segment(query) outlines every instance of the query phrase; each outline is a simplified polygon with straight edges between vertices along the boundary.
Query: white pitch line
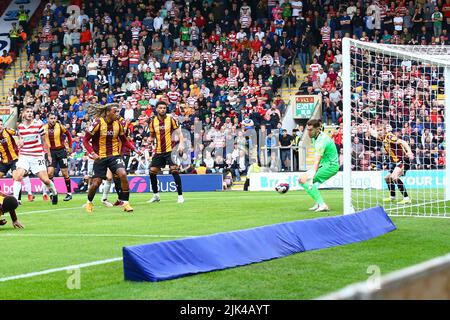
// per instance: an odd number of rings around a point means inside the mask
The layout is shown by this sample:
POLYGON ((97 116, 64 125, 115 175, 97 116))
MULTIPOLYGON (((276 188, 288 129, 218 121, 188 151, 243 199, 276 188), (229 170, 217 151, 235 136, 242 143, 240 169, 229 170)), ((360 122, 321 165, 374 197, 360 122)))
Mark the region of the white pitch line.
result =
POLYGON ((55 211, 62 211, 69 210, 80 209, 84 209, 80 206, 78 207, 60 208, 54 209, 40 210, 24 212, 18 212, 18 216, 26 215, 30 214, 41 213, 51 213, 55 211))
POLYGON ((86 263, 58 268, 49 269, 37 272, 28 273, 17 275, 1 278, 0 277, 0 282, 4 282, 14 280, 39 276, 57 272, 76 269, 99 265, 106 264, 119 261, 121 261, 124 259, 121 257, 115 257, 117 258, 113 258, 104 260, 100 260, 86 263))
MULTIPOLYGON (((85 209, 81 206, 77 207, 72 207, 62 208, 43 210, 30 211, 22 212, 18 212, 19 216, 32 214, 41 213, 51 213, 55 211, 62 211, 80 209, 85 209)), ((212 195, 209 197, 198 197, 200 198, 193 197, 189 197, 185 199, 185 201, 194 200, 208 200, 216 197, 216 195, 212 195)), ((176 201, 172 202, 166 202, 164 199, 161 203, 165 205, 170 204, 174 204, 179 205, 176 201)), ((238 196, 236 195, 232 198, 237 198, 245 197, 248 195, 244 195, 238 196)), ((136 202, 136 204, 147 204, 147 202, 136 202)), ((217 197, 222 197, 218 195, 217 195, 217 197)))
POLYGON ((143 234, 55 234, 43 234, 11 233, 0 233, 0 238, 3 237, 133 237, 140 238, 138 237, 151 238, 191 238, 197 236, 187 235, 165 235, 143 234))

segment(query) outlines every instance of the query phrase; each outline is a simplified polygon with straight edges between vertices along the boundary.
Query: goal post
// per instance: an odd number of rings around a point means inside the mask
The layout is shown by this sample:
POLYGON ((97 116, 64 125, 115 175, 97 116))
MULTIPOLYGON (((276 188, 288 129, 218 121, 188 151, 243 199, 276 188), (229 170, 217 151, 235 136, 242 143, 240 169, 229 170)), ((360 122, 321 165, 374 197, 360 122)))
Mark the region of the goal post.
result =
MULTIPOLYGON (((445 118, 450 114, 450 64, 445 67, 444 73, 445 89, 444 88, 445 102, 445 118)), ((450 165, 446 164, 445 171, 447 184, 450 184, 450 165)), ((445 119, 445 132, 446 134, 450 132, 450 119, 445 119)), ((445 200, 450 202, 450 187, 445 187, 445 200)), ((450 144, 446 143, 445 146, 446 156, 446 160, 450 154, 450 144)))
POLYGON ((450 218, 450 208, 447 203, 450 199, 450 188, 446 187, 450 180, 450 166, 447 161, 450 150, 446 135, 450 130, 450 121, 446 119, 450 112, 450 46, 420 46, 394 45, 365 42, 344 37, 342 44, 343 118, 343 149, 344 154, 343 171, 343 199, 344 215, 377 206, 383 206, 388 213, 397 216, 443 217, 450 218), (399 168, 408 168, 398 180, 389 178, 389 173, 400 173, 399 168), (388 134, 386 139, 377 139, 377 129, 388 134), (413 157, 408 156, 404 141, 411 149, 413 157))

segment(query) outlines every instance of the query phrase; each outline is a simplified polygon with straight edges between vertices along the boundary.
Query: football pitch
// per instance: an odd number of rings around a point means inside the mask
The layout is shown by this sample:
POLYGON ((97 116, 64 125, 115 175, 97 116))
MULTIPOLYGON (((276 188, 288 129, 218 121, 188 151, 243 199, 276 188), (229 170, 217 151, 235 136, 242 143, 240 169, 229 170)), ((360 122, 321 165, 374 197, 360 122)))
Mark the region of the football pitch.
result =
MULTIPOLYGON (((283 258, 255 264, 155 283, 140 283, 124 281, 122 260, 122 246, 142 244, 244 229, 290 221, 342 214, 342 191, 332 190, 321 192, 333 211, 318 215, 307 210, 312 204, 305 192, 291 191, 283 195, 273 192, 229 192, 185 193, 186 203, 176 204, 176 193, 162 193, 160 203, 147 204, 150 194, 131 194, 131 203, 135 210, 132 214, 123 212, 121 208, 106 208, 100 202, 99 193, 94 201, 94 214, 88 215, 81 206, 86 202, 86 195, 76 195, 72 201, 63 203, 61 194, 58 206, 42 201, 42 197, 37 194, 34 202, 25 201, 18 211, 18 217, 25 226, 23 230, 13 229, 9 216, 7 225, 0 227, 1 252, 0 257, 0 290, 3 299, 218 299, 312 299, 339 289, 355 282, 368 280, 368 266, 378 266, 382 275, 448 253, 450 249, 450 219, 437 219, 404 217, 392 218, 398 229, 381 237, 360 243, 316 251, 300 253, 283 258), (75 270, 69 266, 83 264, 81 269, 75 270)), ((110 200, 115 201, 115 194, 110 194, 110 200)))

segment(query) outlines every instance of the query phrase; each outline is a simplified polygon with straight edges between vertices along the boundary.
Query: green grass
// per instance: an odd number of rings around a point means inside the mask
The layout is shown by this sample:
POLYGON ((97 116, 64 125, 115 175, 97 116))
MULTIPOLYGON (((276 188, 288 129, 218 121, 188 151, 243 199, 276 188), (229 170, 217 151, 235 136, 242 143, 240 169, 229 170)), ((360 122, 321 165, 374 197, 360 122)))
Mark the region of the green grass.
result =
MULTIPOLYGON (((100 197, 96 197, 93 215, 87 215, 81 207, 85 200, 85 196, 76 196, 70 203, 62 201, 56 206, 43 202, 39 195, 34 203, 25 202, 19 209, 19 218, 26 228, 22 230, 12 230, 11 222, 0 228, 0 240, 3 249, 0 258, 0 278, 111 258, 120 257, 123 246, 147 243, 249 228, 277 223, 319 217, 307 211, 312 201, 301 191, 291 191, 287 194, 227 192, 185 194, 186 201, 183 205, 176 204, 176 194, 162 194, 162 202, 153 204, 144 203, 150 198, 150 194, 132 194, 131 199, 135 212, 131 214, 123 213, 120 208, 105 208, 99 203, 100 197)), ((1 299, 311 299, 339 289, 354 282, 366 280, 369 276, 366 272, 369 265, 377 265, 384 274, 442 255, 450 251, 449 231, 450 219, 402 218, 392 218, 399 229, 370 241, 322 250, 302 253, 261 263, 155 283, 139 283, 124 281, 121 261, 89 267, 81 269, 81 289, 67 289, 67 280, 72 275, 64 271, 0 283, 1 299)), ((328 215, 340 215, 342 211, 342 191, 327 191, 322 193, 333 210, 328 215)))

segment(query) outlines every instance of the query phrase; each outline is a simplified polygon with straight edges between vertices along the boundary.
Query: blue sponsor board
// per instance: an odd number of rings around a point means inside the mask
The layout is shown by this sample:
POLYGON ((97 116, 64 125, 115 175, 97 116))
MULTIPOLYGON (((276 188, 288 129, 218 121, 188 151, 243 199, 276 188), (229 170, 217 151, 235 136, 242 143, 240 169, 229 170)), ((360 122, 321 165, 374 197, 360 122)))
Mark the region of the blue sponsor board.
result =
MULTIPOLYGON (((407 171, 405 175, 401 177, 402 180, 407 188, 414 189, 430 189, 445 188, 447 181, 444 170, 410 170, 412 171, 407 171)), ((384 176, 389 172, 385 171, 387 172, 383 172, 382 179, 383 177, 383 189, 387 189, 387 185, 384 181, 384 176)))
MULTIPOLYGON (((185 175, 180 175, 182 183, 183 192, 190 192, 213 191, 222 190, 222 175, 218 174, 192 175, 189 174, 185 175)), ((128 176, 129 186, 131 192, 136 193, 151 192, 151 185, 149 176, 128 176)), ((158 175, 158 188, 160 192, 176 192, 176 185, 173 179, 172 175, 158 175)), ((82 178, 72 178, 73 184, 73 188, 77 186, 81 179, 82 178)))

